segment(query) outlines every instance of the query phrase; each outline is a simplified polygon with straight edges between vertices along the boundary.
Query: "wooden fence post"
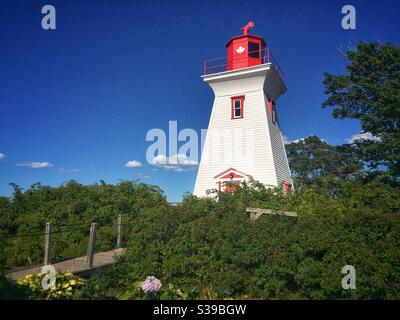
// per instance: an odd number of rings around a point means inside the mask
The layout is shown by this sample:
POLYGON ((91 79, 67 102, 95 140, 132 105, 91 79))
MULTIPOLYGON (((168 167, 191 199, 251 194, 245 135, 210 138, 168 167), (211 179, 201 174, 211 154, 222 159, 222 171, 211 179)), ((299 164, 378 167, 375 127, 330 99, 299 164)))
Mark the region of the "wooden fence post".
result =
POLYGON ((122 214, 119 214, 118 216, 117 233, 117 248, 121 248, 122 244, 122 214))
POLYGON ((97 223, 92 223, 90 229, 89 241, 88 245, 87 260, 87 269, 91 269, 93 266, 93 261, 95 244, 96 236, 97 223))
POLYGON ((52 228, 51 227, 51 223, 46 223, 45 232, 45 244, 44 261, 44 265, 49 265, 51 262, 51 232, 52 228))

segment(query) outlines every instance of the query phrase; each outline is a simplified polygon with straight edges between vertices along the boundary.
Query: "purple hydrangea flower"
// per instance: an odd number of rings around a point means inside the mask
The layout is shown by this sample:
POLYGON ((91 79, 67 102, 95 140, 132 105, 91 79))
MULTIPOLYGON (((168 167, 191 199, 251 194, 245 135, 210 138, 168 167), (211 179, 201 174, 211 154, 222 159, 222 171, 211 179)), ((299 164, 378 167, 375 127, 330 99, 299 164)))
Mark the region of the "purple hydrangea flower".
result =
POLYGON ((161 290, 162 286, 162 284, 160 280, 153 276, 147 276, 145 280, 141 286, 142 290, 146 293, 151 292, 157 292, 161 290))

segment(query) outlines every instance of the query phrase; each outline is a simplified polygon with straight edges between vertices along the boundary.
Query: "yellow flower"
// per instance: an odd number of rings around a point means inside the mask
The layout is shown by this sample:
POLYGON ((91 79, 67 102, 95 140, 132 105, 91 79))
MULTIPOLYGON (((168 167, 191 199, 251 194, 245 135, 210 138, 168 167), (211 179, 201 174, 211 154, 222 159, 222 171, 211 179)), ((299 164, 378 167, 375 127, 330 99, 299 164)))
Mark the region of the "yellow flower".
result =
POLYGON ((77 281, 75 280, 70 280, 69 283, 72 287, 73 286, 77 284, 77 281))

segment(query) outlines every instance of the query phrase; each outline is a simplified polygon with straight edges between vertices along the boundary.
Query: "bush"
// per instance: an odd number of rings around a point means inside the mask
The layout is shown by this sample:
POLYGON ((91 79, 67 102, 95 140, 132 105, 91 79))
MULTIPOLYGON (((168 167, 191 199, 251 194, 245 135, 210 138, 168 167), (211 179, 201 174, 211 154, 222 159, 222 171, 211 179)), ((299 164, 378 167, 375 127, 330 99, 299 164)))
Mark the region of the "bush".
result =
POLYGON ((399 256, 400 234, 400 219, 397 199, 400 195, 398 188, 384 186, 380 192, 380 200, 389 203, 387 207, 376 208, 369 200, 377 190, 377 181, 365 184, 348 181, 329 182, 327 178, 311 188, 295 190, 286 197, 279 188, 267 189, 258 185, 241 187, 237 192, 219 194, 218 201, 190 196, 185 199, 182 205, 166 211, 155 209, 141 213, 136 221, 138 233, 132 234, 127 251, 121 262, 126 269, 127 284, 153 273, 158 274, 164 283, 172 283, 181 289, 189 288, 195 297, 212 298, 240 297, 274 299, 278 298, 335 299, 355 298, 366 299, 399 298, 400 262, 399 256), (245 206, 253 206, 298 212, 298 218, 264 215, 254 223, 250 223, 249 218, 245 213, 245 206), (341 268, 347 264, 355 265, 357 272, 357 290, 344 291, 341 286, 341 268))
MULTIPOLYGON (((398 186, 387 184, 379 178, 366 180, 340 180, 329 177, 316 179, 311 186, 294 190, 286 196, 280 188, 268 188, 256 183, 244 186, 232 193, 218 193, 218 199, 200 199, 188 194, 179 206, 168 206, 159 190, 125 183, 119 186, 124 192, 123 200, 114 202, 119 207, 126 201, 131 211, 126 220, 131 227, 124 229, 127 251, 114 266, 94 273, 72 297, 80 299, 184 299, 226 299, 398 299, 400 290, 400 190, 398 186), (297 212, 298 218, 264 215, 252 224, 245 210, 246 206, 297 212), (161 293, 146 294, 138 290, 137 281, 153 274, 165 284, 161 293), (348 264, 356 267, 356 290, 343 290, 341 286, 341 268, 348 264)), ((99 241, 99 246, 105 249, 108 242, 114 240, 113 229, 105 227, 98 232, 103 239, 99 241)), ((102 219, 107 222, 106 211, 100 209, 102 219)), ((92 197, 97 198, 98 187, 92 197)), ((84 191, 85 187, 73 186, 84 191)))
POLYGON ((56 280, 54 288, 44 289, 42 285, 42 281, 46 274, 47 273, 38 273, 36 274, 28 274, 23 278, 18 280, 17 283, 18 285, 27 289, 28 290, 30 299, 61 300, 65 300, 72 299, 74 295, 81 288, 84 280, 70 273, 55 273, 56 280))

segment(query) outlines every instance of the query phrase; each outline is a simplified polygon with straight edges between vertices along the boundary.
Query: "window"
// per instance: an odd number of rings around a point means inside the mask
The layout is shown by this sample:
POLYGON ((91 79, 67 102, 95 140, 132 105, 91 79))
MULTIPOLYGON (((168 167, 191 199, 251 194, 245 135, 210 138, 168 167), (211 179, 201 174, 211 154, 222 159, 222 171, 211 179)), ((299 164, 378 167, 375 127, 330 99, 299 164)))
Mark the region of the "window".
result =
POLYGON ((272 107, 272 121, 275 125, 276 121, 276 113, 275 102, 273 102, 272 107))
POLYGON ((288 194, 292 188, 292 185, 288 182, 284 182, 283 186, 284 188, 285 193, 288 194))
POLYGON ((242 109, 241 104, 241 100, 235 100, 234 103, 234 118, 236 118, 241 117, 242 109))
POLYGON ((240 187, 241 183, 240 181, 225 181, 223 183, 225 187, 225 192, 232 192, 236 190, 240 187))
POLYGON ((254 58, 259 58, 260 56, 260 44, 255 42, 249 42, 248 45, 248 53, 249 57, 254 58))
POLYGON ((275 124, 276 122, 276 112, 275 101, 271 100, 273 99, 268 99, 268 105, 271 118, 273 123, 275 124))
POLYGON ((238 97, 232 97, 231 100, 232 111, 231 112, 231 119, 234 119, 243 118, 243 110, 244 100, 244 96, 240 96, 238 97))

